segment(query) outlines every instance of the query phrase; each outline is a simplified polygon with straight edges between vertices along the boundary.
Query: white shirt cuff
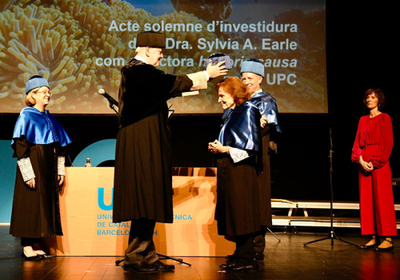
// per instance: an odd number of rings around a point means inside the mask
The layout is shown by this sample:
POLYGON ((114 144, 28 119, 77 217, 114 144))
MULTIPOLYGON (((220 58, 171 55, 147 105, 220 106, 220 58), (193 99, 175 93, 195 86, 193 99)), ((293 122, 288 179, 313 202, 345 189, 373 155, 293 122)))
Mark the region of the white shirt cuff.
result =
POLYGON ((35 178, 34 170, 33 169, 30 158, 28 157, 24 158, 22 158, 17 161, 17 164, 20 170, 24 182, 26 182, 34 178, 35 178))
POLYGON ((248 158, 249 158, 249 155, 246 150, 239 149, 237 148, 229 147, 229 153, 234 163, 236 163, 248 158))

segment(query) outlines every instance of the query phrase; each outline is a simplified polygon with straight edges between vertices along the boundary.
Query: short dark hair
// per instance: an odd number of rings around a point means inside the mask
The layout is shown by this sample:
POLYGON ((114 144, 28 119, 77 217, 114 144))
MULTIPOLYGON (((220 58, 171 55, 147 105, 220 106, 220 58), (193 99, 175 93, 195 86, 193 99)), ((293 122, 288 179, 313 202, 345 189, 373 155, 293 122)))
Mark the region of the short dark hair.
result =
POLYGON ((369 95, 374 94, 375 94, 378 99, 378 107, 381 111, 384 108, 385 104, 385 97, 383 91, 380 89, 376 89, 372 88, 370 89, 369 89, 365 92, 363 100, 364 105, 366 105, 366 100, 369 95))
POLYGON ((250 99, 251 95, 249 92, 247 87, 239 78, 235 77, 227 77, 222 81, 218 83, 215 87, 215 88, 218 93, 219 88, 222 88, 232 96, 236 104, 237 105, 241 105, 250 99))

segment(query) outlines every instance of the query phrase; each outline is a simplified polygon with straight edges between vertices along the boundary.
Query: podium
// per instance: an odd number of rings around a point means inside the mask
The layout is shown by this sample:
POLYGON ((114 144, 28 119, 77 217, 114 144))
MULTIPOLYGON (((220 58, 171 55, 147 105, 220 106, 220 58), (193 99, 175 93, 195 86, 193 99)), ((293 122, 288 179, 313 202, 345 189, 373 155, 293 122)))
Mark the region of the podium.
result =
MULTIPOLYGON (((66 256, 123 256, 128 242, 130 226, 130 222, 112 223, 112 206, 114 167, 66 167, 66 183, 60 197, 60 206, 63 235, 56 238, 48 238, 45 244, 52 254, 66 256)), ((173 256, 225 256, 234 252, 235 244, 226 240, 217 234, 217 226, 214 216, 216 200, 216 168, 191 168, 183 175, 173 176, 174 223, 170 224, 157 223, 154 232, 154 240, 158 253, 173 256)))

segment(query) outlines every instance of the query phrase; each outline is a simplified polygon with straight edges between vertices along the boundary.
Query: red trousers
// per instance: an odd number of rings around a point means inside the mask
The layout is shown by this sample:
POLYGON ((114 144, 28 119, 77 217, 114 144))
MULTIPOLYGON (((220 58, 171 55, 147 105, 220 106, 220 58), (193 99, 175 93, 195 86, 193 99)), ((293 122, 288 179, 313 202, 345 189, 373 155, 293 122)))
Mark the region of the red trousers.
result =
POLYGON ((392 184, 392 176, 389 161, 382 168, 376 169, 369 173, 364 172, 360 167, 359 174, 360 213, 361 225, 361 234, 364 235, 393 236, 397 236, 396 218, 394 206, 394 202, 392 184))

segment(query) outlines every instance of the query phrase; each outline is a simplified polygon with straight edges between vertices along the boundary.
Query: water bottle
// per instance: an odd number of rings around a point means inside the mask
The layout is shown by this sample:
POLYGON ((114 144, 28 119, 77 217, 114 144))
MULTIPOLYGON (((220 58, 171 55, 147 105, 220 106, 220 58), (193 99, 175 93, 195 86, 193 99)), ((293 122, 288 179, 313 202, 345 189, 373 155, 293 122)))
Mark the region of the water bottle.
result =
POLYGON ((92 165, 90 161, 90 158, 87 158, 86 161, 85 165, 83 166, 88 167, 92 167, 92 165))

